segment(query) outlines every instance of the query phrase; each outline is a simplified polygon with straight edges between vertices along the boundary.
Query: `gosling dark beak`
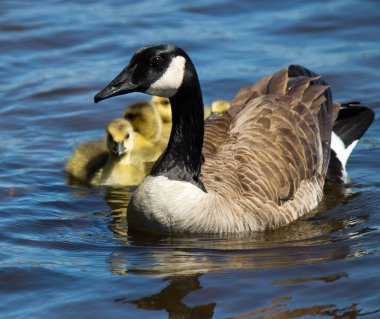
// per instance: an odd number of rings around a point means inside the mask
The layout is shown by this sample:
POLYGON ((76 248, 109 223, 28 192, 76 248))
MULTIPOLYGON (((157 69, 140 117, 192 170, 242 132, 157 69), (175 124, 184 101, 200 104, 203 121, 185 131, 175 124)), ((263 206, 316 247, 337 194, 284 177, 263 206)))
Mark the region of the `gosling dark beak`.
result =
POLYGON ((138 86, 132 82, 132 75, 134 70, 136 66, 133 67, 127 66, 121 73, 104 88, 96 94, 94 98, 94 102, 96 103, 100 101, 111 97, 125 94, 138 91, 138 86))
POLYGON ((124 143, 122 142, 114 142, 114 146, 113 150, 114 152, 117 156, 121 156, 125 151, 124 143))

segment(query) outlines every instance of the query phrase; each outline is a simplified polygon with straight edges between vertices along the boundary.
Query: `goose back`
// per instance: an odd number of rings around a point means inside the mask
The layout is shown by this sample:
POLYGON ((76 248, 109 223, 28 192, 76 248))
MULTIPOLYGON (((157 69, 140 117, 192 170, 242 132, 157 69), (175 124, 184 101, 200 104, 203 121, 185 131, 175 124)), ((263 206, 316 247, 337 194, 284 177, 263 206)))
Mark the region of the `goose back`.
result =
POLYGON ((331 93, 325 83, 314 83, 319 77, 302 75, 293 77, 289 76, 289 68, 268 76, 251 86, 241 89, 231 103, 231 109, 223 116, 205 123, 205 142, 203 147, 204 163, 202 167, 201 179, 207 189, 225 198, 230 198, 248 214, 258 215, 258 228, 263 229, 284 225, 315 207, 321 198, 324 180, 328 165, 330 150, 330 140, 332 125, 332 114, 331 93))

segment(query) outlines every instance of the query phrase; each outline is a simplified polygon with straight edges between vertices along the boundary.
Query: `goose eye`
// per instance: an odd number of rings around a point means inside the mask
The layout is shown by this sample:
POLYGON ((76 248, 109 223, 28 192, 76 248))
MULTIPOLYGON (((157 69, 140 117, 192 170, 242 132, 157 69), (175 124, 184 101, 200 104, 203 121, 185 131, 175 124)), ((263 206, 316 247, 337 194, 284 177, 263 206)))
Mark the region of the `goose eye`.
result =
POLYGON ((128 132, 125 137, 127 140, 130 136, 130 134, 128 132))
POLYGON ((167 106, 171 103, 168 101, 164 101, 163 100, 162 105, 167 106))
POLYGON ((154 67, 158 67, 162 65, 163 63, 163 59, 159 56, 155 56, 151 58, 150 61, 150 65, 154 67))

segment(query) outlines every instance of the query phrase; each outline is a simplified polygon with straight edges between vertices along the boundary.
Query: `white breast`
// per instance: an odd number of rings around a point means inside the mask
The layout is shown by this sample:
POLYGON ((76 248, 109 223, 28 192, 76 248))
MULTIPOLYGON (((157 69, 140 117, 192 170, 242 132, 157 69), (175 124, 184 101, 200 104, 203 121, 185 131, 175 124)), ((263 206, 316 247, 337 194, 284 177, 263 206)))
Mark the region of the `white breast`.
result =
POLYGON ((131 227, 139 230, 156 233, 245 233, 254 230, 259 230, 259 225, 256 217, 251 214, 246 214, 242 208, 236 203, 211 191, 207 193, 204 192, 189 182, 177 181, 171 180, 163 176, 152 177, 148 175, 133 195, 128 207, 128 222, 131 227))
POLYGON ((177 229, 177 233, 181 229, 187 229, 194 220, 197 214, 198 206, 207 199, 208 194, 202 191, 195 186, 187 182, 169 180, 167 177, 161 176, 153 177, 148 175, 143 182, 134 193, 128 208, 128 219, 129 223, 134 224, 135 228, 142 228, 146 227, 155 232, 159 232, 177 229))

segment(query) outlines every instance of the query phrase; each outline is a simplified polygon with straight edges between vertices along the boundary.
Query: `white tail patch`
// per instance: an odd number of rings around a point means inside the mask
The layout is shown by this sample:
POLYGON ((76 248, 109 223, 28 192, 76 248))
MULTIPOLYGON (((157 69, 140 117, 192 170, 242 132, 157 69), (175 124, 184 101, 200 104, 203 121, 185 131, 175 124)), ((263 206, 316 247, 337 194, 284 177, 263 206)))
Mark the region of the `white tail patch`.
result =
POLYGON ((349 157, 352 151, 355 147, 357 144, 359 140, 356 140, 346 147, 343 141, 342 140, 336 133, 332 132, 331 141, 331 148, 336 154, 336 156, 340 162, 342 166, 343 170, 342 172, 344 180, 347 180, 346 164, 349 157))
POLYGON ((177 90, 182 84, 185 72, 185 68, 186 60, 183 56, 177 56, 172 59, 169 65, 164 74, 150 86, 146 92, 151 95, 155 95, 169 98, 176 94, 177 90))

